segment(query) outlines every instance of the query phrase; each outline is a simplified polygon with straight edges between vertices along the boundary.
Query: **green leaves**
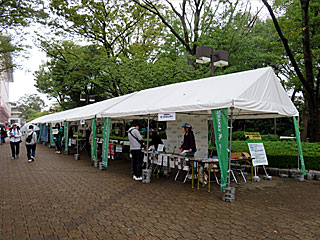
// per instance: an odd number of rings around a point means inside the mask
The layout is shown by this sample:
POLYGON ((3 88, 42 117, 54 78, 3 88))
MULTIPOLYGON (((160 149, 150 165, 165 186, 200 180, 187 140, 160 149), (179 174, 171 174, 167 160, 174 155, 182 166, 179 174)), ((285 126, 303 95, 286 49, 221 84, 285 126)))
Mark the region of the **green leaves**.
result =
POLYGON ((21 117, 22 117, 27 120, 35 116, 39 116, 38 112, 39 113, 42 112, 43 108, 46 106, 44 101, 36 94, 25 94, 24 96, 20 97, 17 103, 17 107, 18 109, 21 113, 21 117))

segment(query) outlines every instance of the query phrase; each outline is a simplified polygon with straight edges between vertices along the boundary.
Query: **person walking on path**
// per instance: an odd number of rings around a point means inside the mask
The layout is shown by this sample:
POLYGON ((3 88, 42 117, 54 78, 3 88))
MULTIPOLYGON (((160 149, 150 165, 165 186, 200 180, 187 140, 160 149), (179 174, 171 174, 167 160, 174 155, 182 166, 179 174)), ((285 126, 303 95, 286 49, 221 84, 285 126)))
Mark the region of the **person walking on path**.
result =
POLYGON ((132 165, 133 169, 133 179, 138 181, 142 180, 142 173, 143 155, 141 151, 141 150, 143 139, 139 131, 139 124, 136 122, 134 122, 132 127, 128 130, 128 136, 130 144, 130 149, 132 156, 133 161, 132 165))
POLYGON ((5 138, 7 137, 7 133, 5 127, 3 126, 1 126, 0 132, 1 140, 0 144, 4 144, 5 142, 5 138))
POLYGON ((25 136, 25 143, 27 151, 27 154, 28 162, 33 162, 35 159, 35 155, 37 139, 37 135, 35 131, 34 132, 34 127, 33 125, 29 125, 29 127, 25 136))
POLYGON ((9 130, 8 135, 10 138, 10 143, 12 155, 12 160, 16 158, 19 158, 19 154, 21 138, 21 131, 18 129, 16 124, 13 124, 12 128, 9 130))

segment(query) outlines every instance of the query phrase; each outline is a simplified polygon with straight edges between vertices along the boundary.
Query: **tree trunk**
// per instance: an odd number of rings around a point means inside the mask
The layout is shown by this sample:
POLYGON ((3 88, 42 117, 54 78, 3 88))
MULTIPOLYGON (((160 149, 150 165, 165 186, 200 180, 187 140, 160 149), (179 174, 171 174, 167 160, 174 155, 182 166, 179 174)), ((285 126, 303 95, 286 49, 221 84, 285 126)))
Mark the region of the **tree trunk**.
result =
POLYGON ((317 104, 309 106, 309 118, 308 125, 309 141, 312 142, 320 142, 320 108, 319 104, 317 104))
POLYGON ((304 107, 302 114, 303 130, 301 133, 301 141, 305 142, 307 140, 308 132, 308 126, 309 118, 305 108, 304 107))

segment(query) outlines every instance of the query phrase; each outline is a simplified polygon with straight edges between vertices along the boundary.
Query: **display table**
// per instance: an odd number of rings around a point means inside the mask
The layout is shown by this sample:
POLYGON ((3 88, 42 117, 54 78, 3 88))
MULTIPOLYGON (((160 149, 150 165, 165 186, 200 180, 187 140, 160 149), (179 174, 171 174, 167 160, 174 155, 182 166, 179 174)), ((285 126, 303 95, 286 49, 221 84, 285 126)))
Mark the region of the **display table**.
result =
MULTIPOLYGON (((194 188, 194 180, 195 164, 197 167, 197 189, 199 189, 200 183, 200 173, 199 175, 200 170, 200 166, 202 166, 204 171, 207 168, 208 174, 208 192, 210 192, 211 188, 211 184, 210 186, 211 180, 211 169, 215 168, 219 168, 218 167, 219 160, 215 158, 216 159, 210 158, 198 158, 190 157, 188 158, 189 160, 191 165, 192 171, 192 188, 194 188), (207 167, 205 166, 207 165, 207 167)), ((203 172, 203 176, 204 176, 204 172, 203 172)))
MULTIPOLYGON (((188 173, 192 173, 192 188, 196 187, 195 186, 195 170, 197 170, 197 190, 200 186, 200 176, 199 171, 201 167, 208 172, 208 192, 212 191, 211 190, 211 178, 212 170, 217 171, 219 170, 219 160, 216 158, 203 158, 187 157, 180 154, 170 154, 158 153, 150 151, 142 151, 144 154, 144 163, 150 163, 151 165, 153 175, 158 178, 160 173, 164 167, 168 167, 168 169, 177 168, 178 170, 174 180, 177 181, 181 171, 186 171, 187 173, 183 181, 184 184, 187 179, 188 173)), ((253 183, 253 158, 247 157, 240 157, 231 159, 231 163, 239 164, 240 169, 243 164, 248 164, 251 168, 251 173, 252 181, 253 183)), ((218 177, 214 171, 216 181, 219 185, 218 177)), ((236 181, 237 185, 239 183, 236 181)))

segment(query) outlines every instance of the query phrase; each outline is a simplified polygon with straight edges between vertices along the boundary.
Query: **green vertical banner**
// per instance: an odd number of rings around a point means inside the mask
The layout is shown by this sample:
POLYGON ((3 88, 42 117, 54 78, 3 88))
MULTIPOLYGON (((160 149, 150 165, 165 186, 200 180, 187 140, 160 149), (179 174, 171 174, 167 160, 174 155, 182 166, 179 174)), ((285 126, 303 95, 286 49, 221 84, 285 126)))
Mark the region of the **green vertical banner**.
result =
POLYGON ((92 161, 96 161, 98 160, 97 155, 97 150, 96 133, 96 119, 92 118, 94 119, 91 119, 91 159, 92 161))
POLYGON ((228 176, 228 165, 229 161, 228 148, 228 140, 229 135, 228 126, 228 110, 229 109, 226 108, 222 109, 212 110, 213 125, 214 125, 215 140, 217 151, 218 157, 221 173, 221 190, 225 188, 227 184, 228 176))
POLYGON ((52 131, 53 133, 52 128, 52 123, 48 123, 50 124, 50 140, 48 141, 50 141, 49 145, 50 147, 55 146, 55 143, 53 139, 53 136, 52 131))
POLYGON ((69 123, 68 121, 64 121, 64 131, 65 147, 65 154, 68 154, 68 149, 69 139, 68 134, 69 130, 68 132, 69 128, 69 123))
POLYGON ((39 133, 38 137, 37 142, 40 142, 42 130, 42 124, 40 124, 39 127, 39 133))
POLYGON ((103 133, 103 137, 102 154, 102 162, 104 167, 108 167, 108 162, 109 144, 110 129, 111 123, 111 118, 106 118, 104 122, 103 133))
POLYGON ((298 124, 295 116, 293 116, 295 131, 298 148, 298 151, 301 165, 300 172, 304 174, 305 175, 306 175, 305 166, 303 155, 300 136, 299 126, 298 124))

